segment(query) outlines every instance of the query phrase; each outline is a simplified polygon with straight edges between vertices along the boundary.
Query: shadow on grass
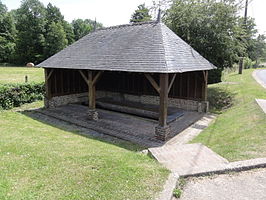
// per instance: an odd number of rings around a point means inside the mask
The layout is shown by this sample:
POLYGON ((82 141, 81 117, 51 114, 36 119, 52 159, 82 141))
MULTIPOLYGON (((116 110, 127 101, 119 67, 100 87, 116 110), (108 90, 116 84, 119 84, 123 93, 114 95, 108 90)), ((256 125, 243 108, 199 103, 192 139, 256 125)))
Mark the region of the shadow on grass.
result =
POLYGON ((233 101, 235 94, 227 90, 227 89, 215 87, 210 87, 212 88, 208 88, 208 99, 210 106, 210 110, 212 113, 219 114, 225 110, 229 108, 233 105, 233 101))
POLYGON ((49 126, 60 129, 64 131, 70 132, 77 135, 82 136, 89 139, 95 140, 117 146, 131 151, 138 152, 145 149, 145 147, 132 143, 128 141, 125 141, 121 139, 107 135, 99 133, 95 131, 72 124, 71 123, 60 120, 46 116, 34 110, 24 110, 22 111, 18 111, 19 113, 24 115, 49 126))

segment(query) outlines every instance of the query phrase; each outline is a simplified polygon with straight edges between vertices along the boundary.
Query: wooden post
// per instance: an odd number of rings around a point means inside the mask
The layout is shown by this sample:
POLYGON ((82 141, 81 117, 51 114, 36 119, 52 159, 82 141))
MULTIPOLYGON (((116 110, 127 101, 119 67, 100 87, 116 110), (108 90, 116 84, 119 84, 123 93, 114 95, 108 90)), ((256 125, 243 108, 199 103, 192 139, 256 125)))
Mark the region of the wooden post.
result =
POLYGON ((88 91, 89 89, 88 93, 89 105, 89 109, 93 110, 96 108, 95 97, 96 99, 95 94, 95 85, 93 83, 93 76, 92 71, 88 71, 88 91))
POLYGON ((167 74, 160 74, 160 100, 159 117, 159 125, 163 127, 165 127, 167 124, 167 117, 168 99, 168 87, 169 75, 167 74))
POLYGON ((88 100, 89 108, 88 115, 89 119, 96 120, 98 119, 98 114, 96 110, 95 111, 96 107, 96 83, 99 79, 102 73, 103 72, 98 72, 94 78, 93 76, 93 72, 89 70, 88 71, 88 79, 85 75, 82 70, 79 70, 80 73, 87 84, 88 86, 88 100))
POLYGON ((239 74, 242 74, 243 68, 243 59, 245 58, 241 57, 239 61, 239 74))
POLYGON ((51 98, 51 89, 50 78, 54 70, 55 69, 49 69, 49 71, 46 67, 44 70, 45 78, 45 98, 44 103, 46 108, 49 108, 49 101, 51 98))
POLYGON ((203 100, 206 101, 207 101, 207 97, 208 83, 208 71, 203 71, 204 80, 203 95, 203 100))

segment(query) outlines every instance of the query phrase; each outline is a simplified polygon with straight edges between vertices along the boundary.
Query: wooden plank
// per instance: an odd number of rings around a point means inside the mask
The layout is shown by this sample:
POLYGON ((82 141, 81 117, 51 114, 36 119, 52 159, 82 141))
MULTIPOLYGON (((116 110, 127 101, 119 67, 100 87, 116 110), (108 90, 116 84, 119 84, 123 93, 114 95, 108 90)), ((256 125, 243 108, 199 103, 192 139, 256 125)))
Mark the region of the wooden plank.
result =
POLYGON ((168 90, 168 95, 170 91, 175 80, 176 76, 176 74, 174 74, 169 85, 168 90))
POLYGON ((96 107, 96 102, 95 98, 96 99, 95 95, 96 93, 95 89, 95 85, 93 85, 93 73, 92 71, 88 71, 88 88, 89 86, 88 90, 89 89, 88 93, 89 105, 89 109, 90 109, 94 110, 96 107))
POLYGON ((99 79, 102 74, 102 72, 98 72, 94 78, 93 77, 93 81, 92 84, 95 85, 99 79))
POLYGON ((160 88, 156 82, 152 77, 150 74, 144 74, 145 76, 149 81, 156 91, 160 94, 160 88))
POLYGON ((79 71, 83 78, 86 83, 89 84, 88 81, 87 77, 85 75, 82 70, 79 70, 79 71))
POLYGON ((163 127, 165 127, 167 124, 167 117, 168 99, 168 87, 169 75, 167 74, 160 74, 160 99, 159 116, 159 125, 163 127))

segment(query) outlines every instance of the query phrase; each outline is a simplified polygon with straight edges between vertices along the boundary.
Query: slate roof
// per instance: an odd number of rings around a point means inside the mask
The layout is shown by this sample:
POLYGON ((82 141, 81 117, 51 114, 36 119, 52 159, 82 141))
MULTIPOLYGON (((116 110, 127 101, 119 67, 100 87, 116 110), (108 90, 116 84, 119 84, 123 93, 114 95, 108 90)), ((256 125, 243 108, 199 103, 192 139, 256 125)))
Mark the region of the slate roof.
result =
POLYGON ((85 36, 76 42, 39 64, 38 66, 46 68, 58 68, 81 69, 116 71, 141 72, 160 73, 180 73, 190 71, 210 70, 216 67, 203 57, 161 22, 153 21, 155 22, 150 22, 135 24, 123 25, 100 29, 85 36))

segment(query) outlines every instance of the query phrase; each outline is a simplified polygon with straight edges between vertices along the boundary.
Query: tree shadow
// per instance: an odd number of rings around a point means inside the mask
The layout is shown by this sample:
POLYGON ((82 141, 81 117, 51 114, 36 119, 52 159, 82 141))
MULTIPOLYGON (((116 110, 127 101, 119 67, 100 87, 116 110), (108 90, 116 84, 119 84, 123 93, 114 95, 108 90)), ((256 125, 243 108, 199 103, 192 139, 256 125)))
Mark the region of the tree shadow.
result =
POLYGON ((210 107, 210 110, 212 113, 219 114, 225 110, 229 108, 233 105, 233 101, 234 99, 235 93, 230 92, 228 89, 224 88, 211 87, 213 88, 208 88, 208 99, 210 107))
POLYGON ((35 110, 24 110, 22 111, 17 111, 20 113, 32 119, 42 123, 48 126, 49 126, 60 129, 64 131, 70 132, 77 135, 93 140, 96 140, 105 143, 118 146, 118 147, 126 149, 130 151, 138 152, 143 150, 147 148, 144 146, 127 141, 108 135, 97 132, 71 123, 47 116, 38 112, 35 110))

